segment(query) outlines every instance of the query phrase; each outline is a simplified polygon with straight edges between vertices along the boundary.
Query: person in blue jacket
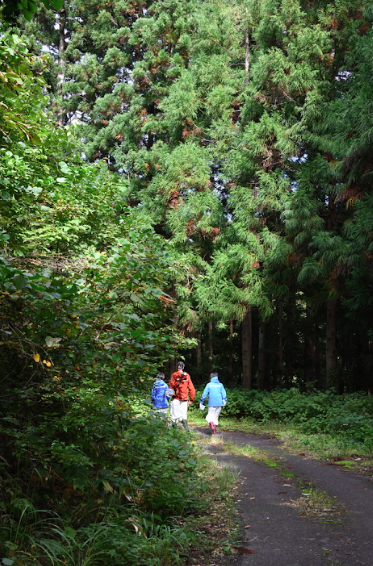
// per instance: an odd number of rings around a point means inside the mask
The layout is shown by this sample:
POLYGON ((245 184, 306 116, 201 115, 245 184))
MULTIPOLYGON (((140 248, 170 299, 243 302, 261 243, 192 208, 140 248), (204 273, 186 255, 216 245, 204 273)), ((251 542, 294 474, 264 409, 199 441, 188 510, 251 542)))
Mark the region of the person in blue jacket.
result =
POLYGON ((151 396, 151 400, 153 409, 158 413, 162 413, 167 415, 169 403, 168 401, 169 397, 169 388, 164 380, 165 376, 164 373, 158 373, 157 377, 152 389, 151 396))
POLYGON ((200 403, 200 409, 204 410, 204 401, 208 395, 208 411, 206 419, 212 431, 212 434, 216 434, 216 429, 218 425, 218 420, 222 407, 226 405, 227 401, 227 397, 225 389, 222 383, 219 382, 218 373, 214 372, 210 374, 210 382, 206 386, 203 392, 200 403))

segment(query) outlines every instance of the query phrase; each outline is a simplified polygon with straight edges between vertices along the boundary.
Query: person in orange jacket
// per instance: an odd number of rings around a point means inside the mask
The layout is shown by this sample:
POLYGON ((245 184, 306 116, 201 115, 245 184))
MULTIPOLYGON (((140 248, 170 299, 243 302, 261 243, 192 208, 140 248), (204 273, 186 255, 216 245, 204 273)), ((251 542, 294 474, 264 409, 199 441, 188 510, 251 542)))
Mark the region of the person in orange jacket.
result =
POLYGON ((169 383, 169 388, 174 391, 170 406, 171 408, 170 416, 173 423, 181 422, 186 430, 188 430, 187 417, 187 413, 188 405, 192 404, 195 397, 195 389, 190 376, 187 372, 184 371, 185 364, 181 361, 177 363, 177 371, 172 374, 169 383))

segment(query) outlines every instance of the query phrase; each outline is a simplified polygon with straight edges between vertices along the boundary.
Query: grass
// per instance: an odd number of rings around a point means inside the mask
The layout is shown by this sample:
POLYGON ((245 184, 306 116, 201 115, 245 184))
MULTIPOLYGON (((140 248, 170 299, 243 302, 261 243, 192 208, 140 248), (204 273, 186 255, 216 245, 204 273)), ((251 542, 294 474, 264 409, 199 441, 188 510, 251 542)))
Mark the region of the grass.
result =
MULTIPOLYGON (((205 501, 208 503, 209 513, 195 518, 189 517, 187 521, 187 528, 199 533, 199 544, 194 546, 190 551, 190 560, 184 564, 196 564, 203 566, 213 563, 215 559, 219 559, 227 553, 240 539, 240 528, 239 515, 235 506, 235 494, 238 482, 238 476, 235 472, 203 454, 201 449, 199 456, 200 473, 205 479, 210 480, 208 484, 209 488, 204 494, 205 501)), ((196 444, 201 445, 200 438, 192 433, 196 444)))
MULTIPOLYGON (((25 499, 18 499, 19 518, 4 524, 0 530, 0 562, 5 565, 40 566, 96 566, 107 563, 108 558, 111 564, 137 563, 141 566, 207 565, 211 563, 211 557, 221 557, 239 540, 239 522, 234 503, 237 475, 208 457, 198 448, 192 452, 198 467, 188 479, 188 470, 182 480, 185 486, 190 479, 191 495, 184 505, 189 505, 194 502, 195 488, 198 488, 197 503, 193 503, 193 512, 178 508, 163 521, 158 514, 139 509, 132 505, 116 503, 106 508, 106 514, 98 516, 93 522, 88 519, 83 526, 74 524, 66 515, 37 510, 25 499)), ((180 437, 185 437, 186 444, 198 444, 184 430, 180 430, 180 437)), ((170 476, 170 482, 176 481, 170 476)))
MULTIPOLYGON (((137 555, 139 565, 170 566, 207 565, 224 555, 239 539, 239 520, 234 501, 235 492, 238 479, 237 475, 229 469, 210 459, 200 450, 197 455, 198 461, 198 473, 205 488, 201 495, 200 510, 196 513, 181 517, 175 516, 172 525, 163 525, 154 522, 152 516, 133 515, 128 519, 121 515, 120 506, 105 520, 77 532, 62 519, 56 515, 43 523, 39 517, 41 512, 35 511, 33 521, 20 521, 9 535, 14 541, 8 540, 1 550, 0 562, 7 565, 38 566, 96 566, 107 563, 108 557, 116 559, 114 563, 135 563, 137 555), (134 532, 129 539, 128 527, 134 532), (123 562, 118 555, 123 550, 123 562), (24 538, 24 544, 19 544, 24 538)), ((22 516, 26 519, 26 511, 22 516)))
POLYGON ((302 496, 296 500, 285 503, 298 511, 300 515, 317 520, 323 523, 327 523, 340 524, 344 514, 344 507, 339 503, 335 497, 331 497, 326 493, 319 490, 313 487, 305 487, 303 490, 302 496))
MULTIPOLYGON (((283 442, 285 447, 295 452, 315 458, 325 460, 330 460, 334 463, 350 469, 360 469, 373 474, 373 458, 371 450, 362 444, 344 435, 337 435, 317 433, 305 434, 298 425, 273 421, 260 422, 247 418, 241 420, 222 417, 220 421, 219 430, 238 431, 275 437, 283 442)), ((190 412, 189 423, 196 426, 206 426, 205 420, 197 414, 190 412)))
POLYGON ((223 441, 219 438, 217 439, 213 437, 212 442, 216 443, 220 443, 224 446, 224 451, 234 455, 242 455, 250 458, 257 462, 262 463, 269 467, 276 468, 280 467, 280 462, 279 458, 264 451, 254 447, 250 445, 239 445, 234 443, 230 441, 223 441))

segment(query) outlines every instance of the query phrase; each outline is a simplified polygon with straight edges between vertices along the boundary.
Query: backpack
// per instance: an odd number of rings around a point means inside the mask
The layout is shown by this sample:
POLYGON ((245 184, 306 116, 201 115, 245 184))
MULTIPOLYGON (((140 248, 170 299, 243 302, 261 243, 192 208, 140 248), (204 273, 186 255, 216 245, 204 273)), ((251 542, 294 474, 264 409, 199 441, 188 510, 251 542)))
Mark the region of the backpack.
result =
POLYGON ((165 408, 168 406, 168 402, 167 398, 168 388, 166 384, 164 383, 155 383, 152 388, 151 397, 154 408, 165 408))
POLYGON ((175 395, 177 395, 177 391, 180 385, 184 375, 186 375, 186 371, 185 373, 182 369, 182 372, 180 378, 179 378, 176 386, 173 390, 175 395))

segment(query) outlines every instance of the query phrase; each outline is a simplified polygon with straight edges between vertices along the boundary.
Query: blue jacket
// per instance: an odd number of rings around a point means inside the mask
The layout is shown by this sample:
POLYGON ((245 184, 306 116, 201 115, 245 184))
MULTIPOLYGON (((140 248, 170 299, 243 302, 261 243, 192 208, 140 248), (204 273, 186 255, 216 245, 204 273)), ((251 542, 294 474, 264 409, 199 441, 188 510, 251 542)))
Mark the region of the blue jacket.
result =
POLYGON ((220 383, 218 377, 214 376, 211 380, 206 386, 203 392, 201 400, 202 405, 204 401, 208 395, 208 407, 217 407, 224 406, 227 401, 227 397, 225 389, 222 383, 220 383))
POLYGON ((154 409, 167 408, 168 406, 168 398, 166 394, 168 389, 168 385, 161 379, 157 379, 154 383, 151 394, 151 398, 152 404, 154 409))

